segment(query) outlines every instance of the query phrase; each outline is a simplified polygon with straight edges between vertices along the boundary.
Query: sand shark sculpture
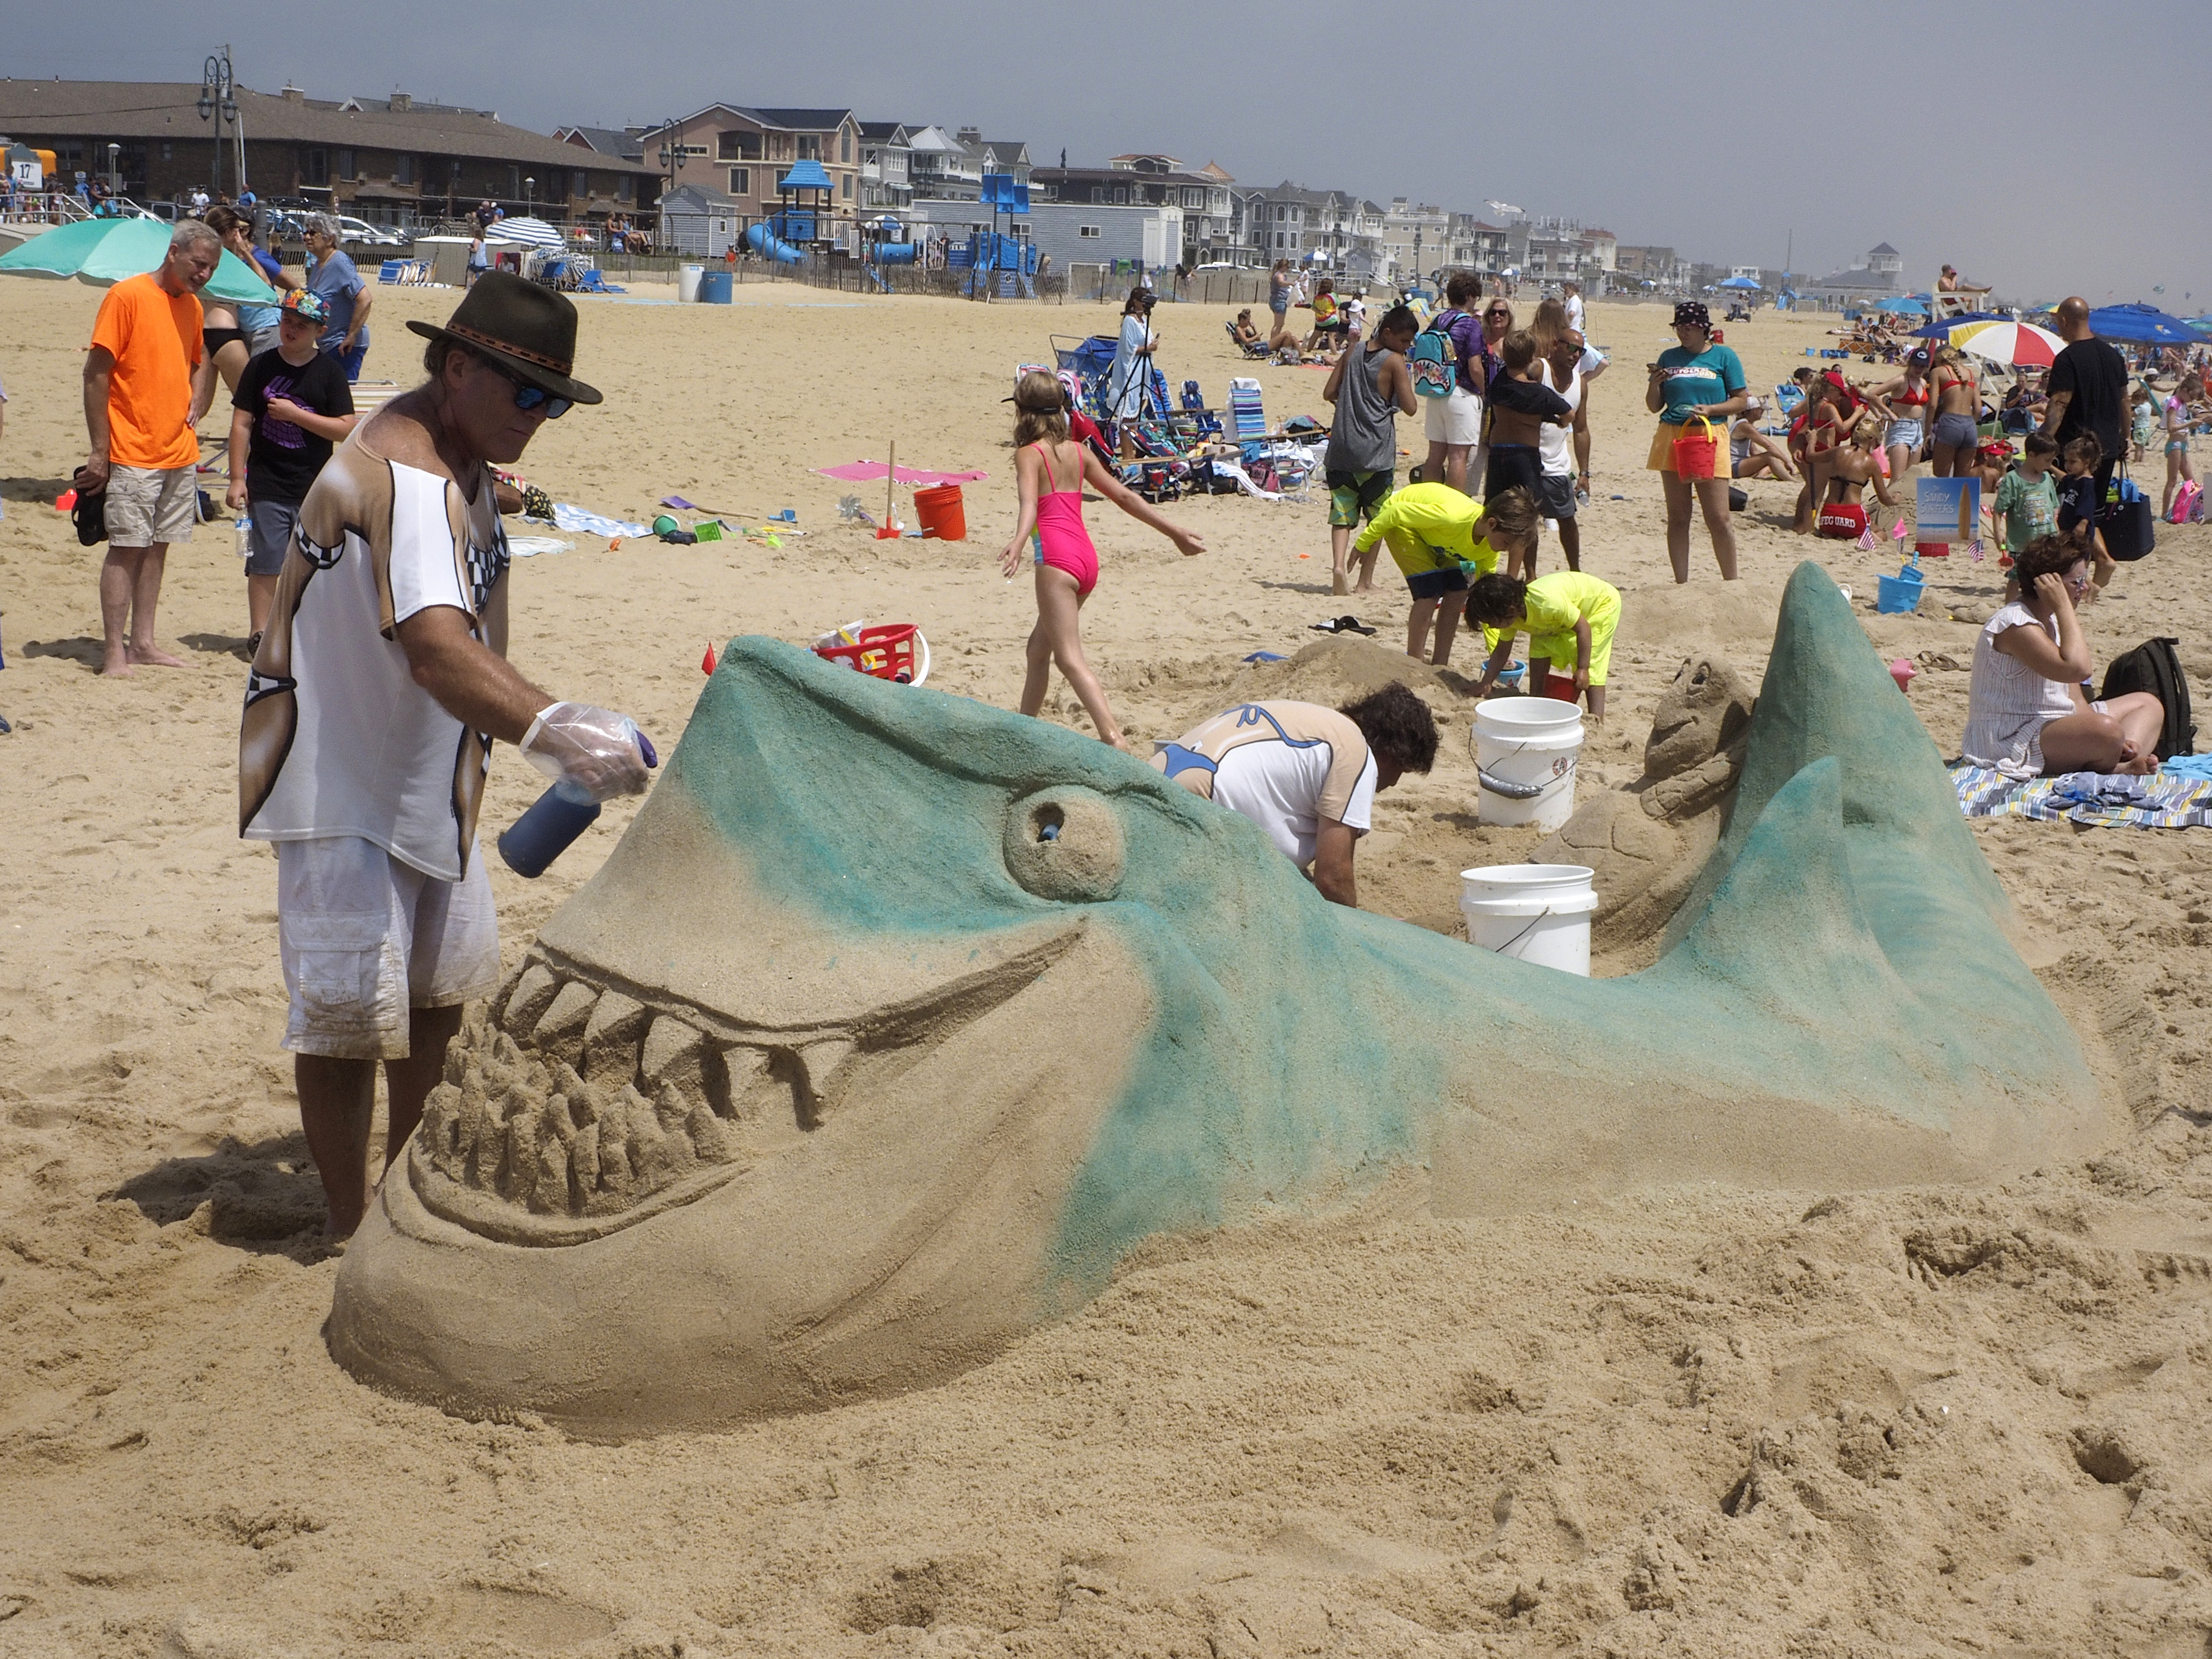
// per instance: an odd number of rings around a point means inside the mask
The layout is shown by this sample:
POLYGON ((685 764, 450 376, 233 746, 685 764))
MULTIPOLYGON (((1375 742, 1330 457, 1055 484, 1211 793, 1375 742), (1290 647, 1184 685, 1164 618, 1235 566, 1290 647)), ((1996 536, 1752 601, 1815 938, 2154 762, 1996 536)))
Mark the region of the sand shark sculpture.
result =
POLYGON ((2071 1031, 2005 935, 2006 901, 1961 818, 1936 752, 1828 577, 1808 564, 1790 582, 1730 822, 1664 956, 1633 977, 1585 981, 1322 900, 1253 826, 1080 734, 950 696, 877 682, 770 641, 732 643, 660 782, 602 869, 546 926, 515 978, 455 1042, 420 1132, 343 1260, 328 1334, 337 1359, 374 1384, 474 1414, 531 1410, 590 1433, 707 1425, 937 1382, 1082 1304, 1147 1235, 1352 1204, 1395 1177, 1442 1215, 1496 1212, 1678 1182, 1823 1190, 2001 1176, 2096 1143, 2104 1110, 2071 1031))

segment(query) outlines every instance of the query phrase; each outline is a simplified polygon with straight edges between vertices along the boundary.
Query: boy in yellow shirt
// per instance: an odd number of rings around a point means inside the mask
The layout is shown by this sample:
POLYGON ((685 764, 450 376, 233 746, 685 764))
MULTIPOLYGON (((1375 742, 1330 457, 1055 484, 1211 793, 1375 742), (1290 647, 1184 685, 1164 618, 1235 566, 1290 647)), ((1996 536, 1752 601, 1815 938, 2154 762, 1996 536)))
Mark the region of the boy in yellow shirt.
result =
POLYGON ((1466 606, 1468 617, 1484 625, 1486 640, 1492 647, 1474 695, 1486 697, 1510 658, 1516 635, 1528 633, 1528 689, 1540 691, 1552 671, 1570 662, 1577 699, 1585 693, 1592 718, 1601 720, 1611 647, 1621 613, 1620 594, 1609 584, 1584 572, 1561 571, 1528 581, 1492 573, 1474 582, 1466 606))
POLYGON ((1508 489, 1485 505, 1446 483, 1423 482, 1398 489, 1386 500, 1355 539, 1352 547, 1364 563, 1360 580, 1366 581, 1377 544, 1387 544, 1413 597, 1406 654, 1419 661, 1426 651, 1432 619, 1435 625, 1434 665, 1448 664, 1462 605, 1457 596, 1468 590, 1471 578, 1496 571, 1503 552, 1534 559, 1540 520, 1534 498, 1526 489, 1508 489))

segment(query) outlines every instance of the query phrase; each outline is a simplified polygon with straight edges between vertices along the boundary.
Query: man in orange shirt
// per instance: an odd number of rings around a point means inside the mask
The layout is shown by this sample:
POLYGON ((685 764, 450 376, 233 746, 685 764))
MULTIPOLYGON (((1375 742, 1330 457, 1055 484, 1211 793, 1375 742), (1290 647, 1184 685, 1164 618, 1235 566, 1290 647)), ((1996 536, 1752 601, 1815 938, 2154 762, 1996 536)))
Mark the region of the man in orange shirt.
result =
POLYGON ((106 490, 105 514, 110 544, 100 580, 105 643, 102 674, 128 677, 135 665, 184 665, 155 644, 155 615, 170 541, 189 538, 196 517, 198 439, 194 428, 210 401, 215 380, 212 356, 204 351, 202 309, 198 295, 218 266, 222 246, 214 231, 198 220, 177 225, 167 256, 157 270, 114 284, 102 301, 82 376, 91 455, 75 479, 80 493, 106 490))

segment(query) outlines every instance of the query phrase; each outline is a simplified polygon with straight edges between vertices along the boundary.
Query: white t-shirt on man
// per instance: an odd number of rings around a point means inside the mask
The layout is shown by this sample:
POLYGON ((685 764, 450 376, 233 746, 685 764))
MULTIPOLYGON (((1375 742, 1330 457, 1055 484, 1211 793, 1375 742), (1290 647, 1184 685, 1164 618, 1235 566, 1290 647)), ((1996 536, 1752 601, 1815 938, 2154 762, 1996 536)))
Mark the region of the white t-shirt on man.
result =
POLYGON ((486 618, 510 561, 489 470, 479 469, 473 501, 441 477, 386 459, 366 448, 358 427, 314 482, 301 506, 269 625, 250 675, 240 738, 240 834, 273 842, 357 836, 428 876, 453 883, 461 879, 473 843, 491 740, 470 729, 416 684, 396 632, 398 624, 427 608, 448 605, 469 617, 474 636, 489 643, 486 618))
POLYGON ((1338 821, 1361 836, 1368 832, 1379 771, 1364 736, 1350 717, 1326 707, 1292 701, 1272 701, 1233 708, 1193 729, 1155 756, 1152 764, 1186 788, 1257 823, 1282 853, 1302 869, 1312 863, 1322 823, 1338 821))

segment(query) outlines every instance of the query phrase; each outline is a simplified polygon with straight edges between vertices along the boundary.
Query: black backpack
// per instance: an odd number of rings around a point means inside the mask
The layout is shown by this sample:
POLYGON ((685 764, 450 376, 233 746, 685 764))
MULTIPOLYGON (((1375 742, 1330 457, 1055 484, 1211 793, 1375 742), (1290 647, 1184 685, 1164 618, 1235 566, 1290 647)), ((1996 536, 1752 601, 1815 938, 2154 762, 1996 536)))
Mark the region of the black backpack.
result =
POLYGON ((2100 700, 2131 692, 2148 692, 2158 697, 2165 711, 2165 722, 2155 752, 2160 761, 2192 752, 2197 729, 2192 722, 2187 681, 2177 653, 2178 640, 2170 636, 2156 636, 2113 659, 2108 665, 2100 696, 2100 700))

